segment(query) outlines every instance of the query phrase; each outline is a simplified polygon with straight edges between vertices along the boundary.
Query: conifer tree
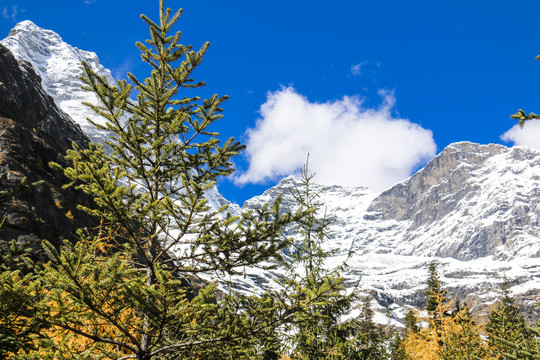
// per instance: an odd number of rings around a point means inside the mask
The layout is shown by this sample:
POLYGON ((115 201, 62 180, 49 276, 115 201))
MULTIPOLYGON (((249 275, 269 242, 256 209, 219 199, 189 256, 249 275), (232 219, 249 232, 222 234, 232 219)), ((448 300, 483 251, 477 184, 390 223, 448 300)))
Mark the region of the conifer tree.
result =
POLYGON ((111 133, 107 143, 112 152, 105 152, 101 144, 91 144, 87 150, 76 146, 66 156, 72 165, 63 171, 73 181, 67 186, 75 186, 94 198, 97 208, 80 207, 104 221, 98 234, 80 232, 81 241, 76 244, 67 243, 59 250, 44 240, 44 248, 51 259, 37 280, 48 289, 46 298, 41 304, 41 319, 57 330, 56 338, 66 339, 60 346, 71 351, 69 358, 198 359, 256 357, 263 351, 259 346, 273 336, 273 331, 289 314, 281 299, 269 295, 248 297, 224 293, 218 299, 215 292, 217 285, 214 281, 195 290, 192 281, 202 277, 206 280, 237 272, 242 266, 260 266, 262 261, 280 259, 280 250, 290 244, 281 231, 283 226, 303 216, 279 213, 279 200, 260 209, 232 216, 225 205, 218 209, 209 207, 205 195, 215 184, 217 179, 233 172, 231 160, 244 147, 232 138, 221 143, 217 134, 211 130, 211 125, 222 117, 222 104, 228 97, 215 95, 203 100, 184 90, 205 85, 192 79, 209 46, 206 42, 198 52, 180 42, 181 32, 170 33, 181 14, 181 9, 174 14, 160 1, 159 21, 155 22, 141 14, 150 31, 150 40, 137 44, 143 61, 150 65, 151 75, 143 81, 128 73, 129 80, 110 84, 84 63, 86 89, 95 93, 101 101, 100 105, 88 104, 98 116, 105 118, 105 124, 96 126, 111 133), (69 348, 71 335, 88 339, 83 348, 69 348))
POLYGON ((428 312, 432 312, 436 310, 439 304, 446 302, 446 290, 442 289, 440 278, 437 268, 437 263, 434 261, 428 265, 428 271, 427 288, 424 293, 427 297, 426 309, 428 312))
POLYGON ((443 328, 445 323, 446 323, 445 318, 451 315, 451 305, 447 302, 446 295, 447 290, 442 288, 442 286, 437 268, 437 263, 434 261, 429 264, 428 269, 427 290, 424 292, 427 297, 426 306, 426 311, 428 312, 429 326, 436 334, 440 346, 444 346, 444 338, 445 336, 443 328))
POLYGON ((14 240, 0 248, 0 359, 8 358, 22 349, 31 350, 36 348, 34 336, 42 331, 43 327, 40 322, 34 319, 33 298, 27 295, 34 290, 27 285, 31 282, 31 274, 24 274, 28 269, 30 259, 26 256, 29 249, 19 246, 14 240))
POLYGON ((540 331, 536 328, 529 327, 527 330, 531 337, 525 342, 520 343, 516 341, 517 342, 503 341, 507 346, 512 349, 510 353, 506 353, 502 354, 502 358, 506 360, 517 360, 521 359, 540 360, 540 331))
POLYGON ((371 306, 371 300, 369 296, 364 297, 360 315, 355 321, 356 332, 355 337, 355 350, 358 359, 367 360, 384 360, 391 357, 388 346, 391 341, 382 326, 374 322, 374 312, 371 306))
POLYGON ((407 330, 416 333, 420 330, 417 321, 416 315, 416 311, 411 308, 410 307, 405 316, 405 326, 407 330))
POLYGON ((501 295, 498 306, 490 312, 486 329, 490 354, 495 359, 503 359, 511 354, 513 359, 528 359, 530 358, 520 356, 517 350, 524 349, 533 336, 525 324, 525 320, 515 305, 510 293, 508 280, 506 278, 501 285, 501 295))
POLYGON ((346 294, 342 278, 339 273, 340 268, 328 271, 325 267, 325 261, 334 250, 324 250, 323 242, 326 238, 326 228, 328 223, 325 217, 320 217, 322 205, 319 198, 319 194, 315 192, 312 186, 312 180, 315 175, 308 172, 307 163, 302 172, 301 185, 291 190, 302 212, 308 213, 298 224, 299 240, 295 243, 289 272, 282 282, 285 292, 289 294, 292 304, 297 310, 291 320, 283 330, 283 339, 288 348, 284 350, 290 353, 291 359, 357 359, 357 350, 354 346, 354 341, 350 341, 355 328, 352 323, 341 323, 341 318, 351 307, 353 296, 346 294))

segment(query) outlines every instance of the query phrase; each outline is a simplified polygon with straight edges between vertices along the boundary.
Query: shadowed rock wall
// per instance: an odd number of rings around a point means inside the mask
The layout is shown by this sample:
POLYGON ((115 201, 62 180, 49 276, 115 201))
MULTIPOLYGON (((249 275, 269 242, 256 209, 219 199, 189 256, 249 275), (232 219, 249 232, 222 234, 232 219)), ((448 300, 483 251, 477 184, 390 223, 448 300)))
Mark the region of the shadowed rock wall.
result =
POLYGON ((80 227, 96 227, 97 221, 75 208, 78 203, 89 205, 93 202, 89 197, 72 188, 62 189, 67 180, 64 175, 50 168, 48 164, 53 161, 67 166, 63 156, 73 142, 85 147, 89 140, 76 124, 56 106, 53 100, 41 87, 41 80, 28 63, 17 61, 8 49, 0 44, 0 190, 7 190, 19 183, 25 177, 28 183, 42 180, 44 182, 27 193, 17 195, 6 210, 7 214, 4 230, 0 235, 5 240, 15 239, 21 243, 28 243, 38 248, 41 239, 46 239, 57 245, 63 238, 74 240, 76 229, 80 227))

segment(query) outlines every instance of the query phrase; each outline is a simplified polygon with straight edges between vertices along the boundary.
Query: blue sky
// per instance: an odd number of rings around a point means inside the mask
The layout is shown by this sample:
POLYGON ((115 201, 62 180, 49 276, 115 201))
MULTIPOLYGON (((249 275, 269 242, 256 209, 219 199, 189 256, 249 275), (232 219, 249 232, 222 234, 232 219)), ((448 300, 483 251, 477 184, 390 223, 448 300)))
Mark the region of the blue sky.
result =
MULTIPOLYGON (((296 171, 309 153, 311 163, 321 182, 368 186, 377 192, 406 177, 450 143, 465 140, 481 143, 524 144, 540 146, 540 125, 532 123, 527 132, 512 131, 504 142, 501 138, 515 123, 508 117, 519 108, 540 112, 540 91, 536 85, 540 74, 540 61, 533 60, 540 52, 540 31, 536 17, 540 12, 540 2, 536 1, 304 1, 168 1, 164 4, 174 9, 182 7, 185 11, 176 29, 183 31, 183 42, 199 48, 206 40, 212 44, 196 79, 208 82, 201 95, 219 94, 231 96, 224 108, 224 118, 214 127, 225 137, 233 136, 248 145, 248 150, 236 161, 239 171, 235 178, 219 183, 220 190, 228 199, 241 203, 249 197, 259 194, 281 177, 296 171)), ((158 1, 140 0, 49 0, 0 0, 0 38, 5 37, 16 22, 29 19, 41 27, 55 31, 70 45, 97 53, 103 65, 122 79, 128 70, 143 78, 148 68, 141 64, 134 42, 147 39, 147 27, 139 18, 140 12, 156 18, 158 1)))

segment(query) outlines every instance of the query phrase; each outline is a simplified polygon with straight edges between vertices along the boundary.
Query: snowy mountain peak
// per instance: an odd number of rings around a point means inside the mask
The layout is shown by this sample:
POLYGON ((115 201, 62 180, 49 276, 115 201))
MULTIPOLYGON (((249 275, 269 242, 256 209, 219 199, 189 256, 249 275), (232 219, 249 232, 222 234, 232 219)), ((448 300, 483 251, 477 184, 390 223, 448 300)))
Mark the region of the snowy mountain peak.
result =
MULTIPOLYGON (((41 28, 34 23, 30 20, 25 20, 16 24, 10 31, 7 38, 23 39, 21 38, 33 38, 32 41, 39 43, 53 45, 58 45, 63 43, 67 45, 58 34, 51 30, 41 28)), ((50 48, 40 48, 39 51, 46 53, 50 53, 54 51, 54 48, 50 48)))
POLYGON ((46 32, 48 32, 55 35, 59 37, 59 36, 52 31, 40 28, 33 22, 29 20, 25 20, 16 24, 11 30, 9 34, 9 36, 16 36, 17 33, 46 32))
POLYGON ((540 256, 540 246, 537 241, 540 210, 538 198, 540 181, 540 151, 525 147, 507 147, 495 144, 483 145, 465 142, 450 145, 412 177, 384 192, 367 208, 372 219, 397 221, 404 226, 404 231, 394 249, 398 254, 451 257, 462 261, 488 256, 503 258, 518 256, 540 256))
POLYGON ((450 144, 436 156, 423 168, 409 178, 399 183, 387 190, 383 192, 370 208, 370 211, 384 213, 384 218, 407 219, 412 215, 410 211, 414 204, 413 203, 424 197, 427 192, 434 191, 440 185, 441 181, 459 186, 457 181, 449 181, 459 177, 463 179, 469 176, 471 168, 480 166, 485 160, 491 156, 509 150, 504 146, 495 144, 483 145, 464 141, 450 144), (392 201, 387 201, 388 198, 392 198, 392 201))
POLYGON ((103 142, 106 137, 104 132, 98 131, 85 119, 89 117, 95 119, 93 112, 87 107, 81 104, 84 100, 91 103, 98 103, 95 95, 81 89, 82 83, 80 79, 83 73, 82 61, 86 61, 93 70, 113 81, 111 73, 101 65, 96 53, 81 50, 68 44, 55 32, 40 28, 31 21, 27 20, 19 23, 11 30, 8 37, 0 41, 5 46, 11 51, 18 60, 24 60, 30 62, 37 74, 41 77, 44 90, 53 97, 56 104, 84 129, 86 134, 95 142, 103 142))
MULTIPOLYGON (((349 271, 343 276, 352 283, 361 278, 361 288, 375 297, 381 306, 391 310, 396 318, 403 318, 405 304, 421 306, 428 263, 435 260, 439 263, 443 282, 454 296, 467 300, 476 312, 484 312, 486 304, 496 297, 497 282, 505 275, 512 281, 512 289, 525 306, 532 306, 538 297, 538 284, 540 248, 539 238, 540 200, 540 151, 523 146, 510 148, 495 144, 482 145, 469 142, 459 142, 450 145, 414 175, 379 195, 371 193, 366 189, 312 184, 313 191, 319 192, 329 223, 327 247, 340 250, 339 254, 325 262, 330 266, 340 263, 350 248, 354 254, 348 259, 349 271)), ((289 190, 299 184, 296 178, 288 177, 260 196, 247 201, 245 207, 257 207, 281 194, 283 210, 292 210, 296 204, 289 190)), ((270 284, 273 274, 248 273, 245 283, 270 284)))

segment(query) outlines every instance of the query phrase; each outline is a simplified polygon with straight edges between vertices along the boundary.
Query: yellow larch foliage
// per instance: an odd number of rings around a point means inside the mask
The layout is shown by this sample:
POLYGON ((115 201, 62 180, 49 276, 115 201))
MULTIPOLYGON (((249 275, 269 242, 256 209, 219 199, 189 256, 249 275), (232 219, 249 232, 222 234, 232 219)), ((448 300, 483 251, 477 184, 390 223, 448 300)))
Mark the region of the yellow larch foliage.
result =
POLYGON ((452 309, 452 300, 447 303, 440 302, 436 309, 427 316, 417 316, 418 323, 428 326, 421 327, 418 331, 408 330, 403 342, 403 346, 408 356, 413 360, 439 360, 462 359, 477 358, 475 354, 481 355, 486 344, 480 341, 479 332, 479 327, 470 320, 470 315, 467 308, 463 308, 453 314, 452 309))

